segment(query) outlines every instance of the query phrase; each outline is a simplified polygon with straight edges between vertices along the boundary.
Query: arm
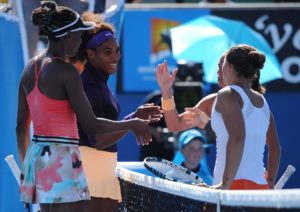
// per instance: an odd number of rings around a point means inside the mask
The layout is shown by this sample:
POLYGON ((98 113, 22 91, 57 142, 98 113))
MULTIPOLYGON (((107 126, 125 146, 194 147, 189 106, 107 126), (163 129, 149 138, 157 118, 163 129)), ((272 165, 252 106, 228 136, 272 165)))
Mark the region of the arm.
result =
POLYGON ((223 175, 223 180, 219 188, 225 189, 229 189, 233 181, 238 169, 240 163, 242 158, 243 151, 245 140, 245 125, 242 113, 242 104, 240 96, 234 91, 229 89, 227 89, 218 94, 217 99, 216 110, 220 112, 222 115, 224 122, 226 128, 228 133, 228 141, 226 149, 226 158, 225 167, 223 175))
MULTIPOLYGON (((145 119, 149 119, 151 123, 156 122, 160 120, 162 116, 162 112, 159 106, 155 106, 151 103, 147 103, 137 108, 138 109, 134 112, 125 117, 124 119, 127 120, 134 118, 145 119)), ((103 149, 109 146, 118 142, 125 134, 125 132, 121 132, 121 133, 98 135, 96 137, 96 142, 97 140, 95 147, 97 149, 103 149)), ((149 131, 150 129, 151 135, 156 135, 152 133, 154 132, 152 131, 157 131, 152 129, 154 127, 148 126, 149 131)))
POLYGON ((29 112, 28 104, 27 103, 25 94, 21 84, 21 82, 19 86, 18 103, 17 121, 16 130, 17 143, 19 158, 21 163, 23 163, 27 148, 30 142, 29 143, 30 137, 30 124, 31 120, 29 112))
POLYGON ((79 75, 75 67, 69 64, 65 64, 61 74, 62 74, 61 78, 60 78, 65 89, 67 95, 76 114, 78 120, 81 125, 86 132, 90 135, 102 134, 103 133, 122 132, 132 130, 136 136, 138 144, 141 142, 144 144, 148 144, 151 139, 151 135, 146 124, 149 122, 138 119, 134 119, 126 121, 114 121, 106 119, 100 118, 95 117, 90 104, 83 90, 82 83, 79 75))
MULTIPOLYGON (((162 94, 162 98, 165 100, 173 98, 172 97, 172 87, 176 76, 177 70, 173 71, 172 75, 170 75, 167 67, 167 63, 166 60, 163 64, 159 64, 157 70, 153 71, 155 72, 156 79, 159 86, 162 94)), ((186 123, 177 112, 176 108, 175 108, 171 110, 163 110, 164 114, 165 121, 168 128, 171 132, 180 131, 193 127, 193 125, 189 124, 186 123)))
POLYGON ((272 112, 270 115, 270 123, 267 134, 267 139, 266 143, 268 148, 268 155, 267 174, 267 180, 269 185, 271 189, 274 188, 275 182, 278 172, 280 162, 281 154, 281 147, 279 141, 278 135, 277 133, 275 121, 272 112))
POLYGON ((213 93, 205 97, 199 101, 195 107, 191 108, 185 108, 186 113, 181 114, 181 118, 188 124, 191 124, 192 126, 196 126, 202 129, 211 129, 210 124, 211 111, 213 103, 217 95, 217 93, 213 93), (208 125, 209 123, 209 126, 206 125, 208 125))

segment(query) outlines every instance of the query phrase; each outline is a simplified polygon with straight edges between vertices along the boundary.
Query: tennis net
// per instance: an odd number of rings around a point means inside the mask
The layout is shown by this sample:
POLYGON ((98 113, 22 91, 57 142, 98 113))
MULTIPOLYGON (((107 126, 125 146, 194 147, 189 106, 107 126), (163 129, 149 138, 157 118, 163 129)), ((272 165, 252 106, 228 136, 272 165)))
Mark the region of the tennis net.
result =
POLYGON ((236 211, 290 211, 300 211, 300 189, 296 189, 248 191, 233 191, 215 190, 164 180, 156 177, 143 167, 143 162, 119 162, 116 172, 120 180, 122 195, 122 202, 120 205, 120 211, 139 212, 170 212, 217 211, 227 212, 236 211))

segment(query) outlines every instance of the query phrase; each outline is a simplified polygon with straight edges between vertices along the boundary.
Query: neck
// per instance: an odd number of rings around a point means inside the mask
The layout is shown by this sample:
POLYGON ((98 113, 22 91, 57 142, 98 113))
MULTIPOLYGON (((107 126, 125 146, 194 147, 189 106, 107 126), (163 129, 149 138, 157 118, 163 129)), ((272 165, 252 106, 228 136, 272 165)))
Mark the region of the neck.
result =
POLYGON ((238 79, 240 80, 233 81, 231 84, 237 85, 245 89, 250 89, 251 87, 251 83, 249 79, 238 79))
POLYGON ((51 57, 55 57, 64 58, 64 60, 67 56, 67 52, 65 47, 63 46, 66 46, 59 41, 49 41, 49 42, 46 52, 46 56, 51 57))

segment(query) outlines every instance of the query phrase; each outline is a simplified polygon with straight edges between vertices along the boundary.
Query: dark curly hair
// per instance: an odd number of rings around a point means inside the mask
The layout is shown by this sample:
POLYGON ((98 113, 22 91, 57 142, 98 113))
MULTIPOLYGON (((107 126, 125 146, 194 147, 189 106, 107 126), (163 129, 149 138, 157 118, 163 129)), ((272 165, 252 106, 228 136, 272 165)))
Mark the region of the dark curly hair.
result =
POLYGON ((43 35, 47 36, 49 40, 56 40, 58 39, 54 36, 53 31, 75 21, 77 17, 77 13, 73 10, 67 7, 62 6, 58 6, 55 2, 51 1, 42 1, 40 7, 36 9, 32 12, 32 15, 31 20, 33 24, 39 27, 40 34, 43 35))

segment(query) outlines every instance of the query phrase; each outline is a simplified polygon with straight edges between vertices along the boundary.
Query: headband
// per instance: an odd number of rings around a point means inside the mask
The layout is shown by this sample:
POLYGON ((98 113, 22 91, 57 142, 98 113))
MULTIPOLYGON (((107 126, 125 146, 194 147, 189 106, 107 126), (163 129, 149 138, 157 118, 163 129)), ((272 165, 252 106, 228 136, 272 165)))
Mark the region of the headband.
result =
POLYGON ((112 38, 115 39, 116 39, 115 35, 111 31, 105 30, 106 31, 102 31, 93 36, 87 43, 85 47, 87 49, 94 49, 96 48, 103 43, 112 38))

